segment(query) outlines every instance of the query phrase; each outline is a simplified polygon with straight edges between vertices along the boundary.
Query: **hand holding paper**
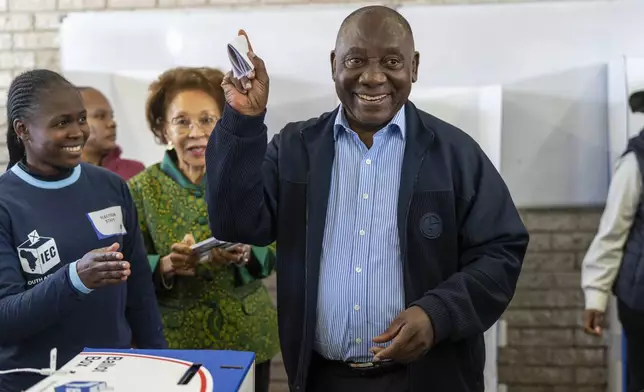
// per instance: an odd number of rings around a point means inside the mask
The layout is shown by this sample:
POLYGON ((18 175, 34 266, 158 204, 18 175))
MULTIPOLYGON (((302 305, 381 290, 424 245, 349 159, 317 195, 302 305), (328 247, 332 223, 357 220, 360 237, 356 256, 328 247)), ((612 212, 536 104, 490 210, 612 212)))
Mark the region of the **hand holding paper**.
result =
POLYGON ((244 30, 239 30, 239 35, 232 41, 228 45, 228 52, 233 70, 226 75, 222 83, 222 87, 224 91, 227 103, 236 110, 242 114, 250 116, 255 116, 263 113, 266 107, 269 93, 269 78, 263 61, 255 55, 249 40, 244 30))
POLYGON ((254 66, 248 56, 248 52, 250 51, 248 39, 245 35, 238 35, 235 39, 228 44, 228 55, 233 68, 233 76, 238 79, 242 77, 248 77, 250 73, 254 70, 254 66))

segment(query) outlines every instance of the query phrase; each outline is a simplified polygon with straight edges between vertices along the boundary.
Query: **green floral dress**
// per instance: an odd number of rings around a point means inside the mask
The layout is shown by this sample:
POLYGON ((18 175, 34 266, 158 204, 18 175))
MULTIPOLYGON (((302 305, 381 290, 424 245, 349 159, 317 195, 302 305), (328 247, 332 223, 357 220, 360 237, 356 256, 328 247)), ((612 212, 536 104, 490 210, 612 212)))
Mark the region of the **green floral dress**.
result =
POLYGON ((161 281, 157 268, 160 257, 169 254, 172 244, 179 242, 190 232, 198 243, 211 236, 207 215, 207 206, 204 199, 205 189, 205 177, 200 185, 194 185, 178 170, 172 153, 166 153, 163 161, 150 167, 130 180, 129 184, 136 207, 151 267, 155 272, 158 300, 164 324, 165 334, 171 349, 209 349, 251 351, 256 353, 258 364, 269 360, 279 352, 276 309, 261 279, 271 274, 274 268, 274 251, 268 247, 253 247, 253 257, 246 267, 228 266, 199 265, 195 277, 175 276, 171 285, 161 281))

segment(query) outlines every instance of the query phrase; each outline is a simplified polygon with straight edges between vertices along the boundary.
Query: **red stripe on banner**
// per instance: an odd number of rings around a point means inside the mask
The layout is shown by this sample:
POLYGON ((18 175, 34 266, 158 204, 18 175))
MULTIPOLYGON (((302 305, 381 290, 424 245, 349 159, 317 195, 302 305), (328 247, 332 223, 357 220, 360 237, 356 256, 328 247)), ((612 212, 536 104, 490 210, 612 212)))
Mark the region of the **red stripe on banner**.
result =
MULTIPOLYGON (((192 363, 185 361, 181 360, 155 356, 139 354, 131 354, 119 352, 82 352, 78 355, 92 356, 91 355, 114 355, 131 357, 135 357, 158 360, 161 361, 175 363, 184 365, 188 367, 193 365, 192 363)), ((200 392, 210 392, 206 391, 207 383, 205 372, 203 371, 203 367, 201 367, 198 372, 201 381, 200 392)))

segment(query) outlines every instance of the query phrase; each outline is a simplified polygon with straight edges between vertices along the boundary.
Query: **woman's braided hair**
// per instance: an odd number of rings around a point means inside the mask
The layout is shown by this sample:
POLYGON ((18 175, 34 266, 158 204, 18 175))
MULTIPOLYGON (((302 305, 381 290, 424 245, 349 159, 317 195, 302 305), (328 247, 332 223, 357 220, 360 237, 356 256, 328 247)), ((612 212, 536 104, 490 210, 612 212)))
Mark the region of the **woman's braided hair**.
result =
POLYGON ((25 149, 24 145, 19 138, 14 127, 14 120, 25 120, 34 116, 37 112, 41 104, 42 93, 50 90, 54 87, 65 85, 73 86, 70 82, 62 76, 56 72, 44 69, 38 69, 25 72, 16 77, 12 82, 8 91, 7 104, 7 121, 8 125, 7 136, 7 146, 9 154, 9 163, 7 169, 8 170, 25 156, 25 149))

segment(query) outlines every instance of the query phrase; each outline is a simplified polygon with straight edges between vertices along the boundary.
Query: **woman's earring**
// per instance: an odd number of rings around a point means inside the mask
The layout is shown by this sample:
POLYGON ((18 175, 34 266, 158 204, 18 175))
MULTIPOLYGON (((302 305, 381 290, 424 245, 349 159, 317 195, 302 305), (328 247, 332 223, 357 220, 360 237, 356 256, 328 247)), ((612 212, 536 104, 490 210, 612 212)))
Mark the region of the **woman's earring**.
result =
POLYGON ((172 142, 170 141, 169 140, 166 146, 166 150, 170 151, 174 149, 174 146, 172 142))

